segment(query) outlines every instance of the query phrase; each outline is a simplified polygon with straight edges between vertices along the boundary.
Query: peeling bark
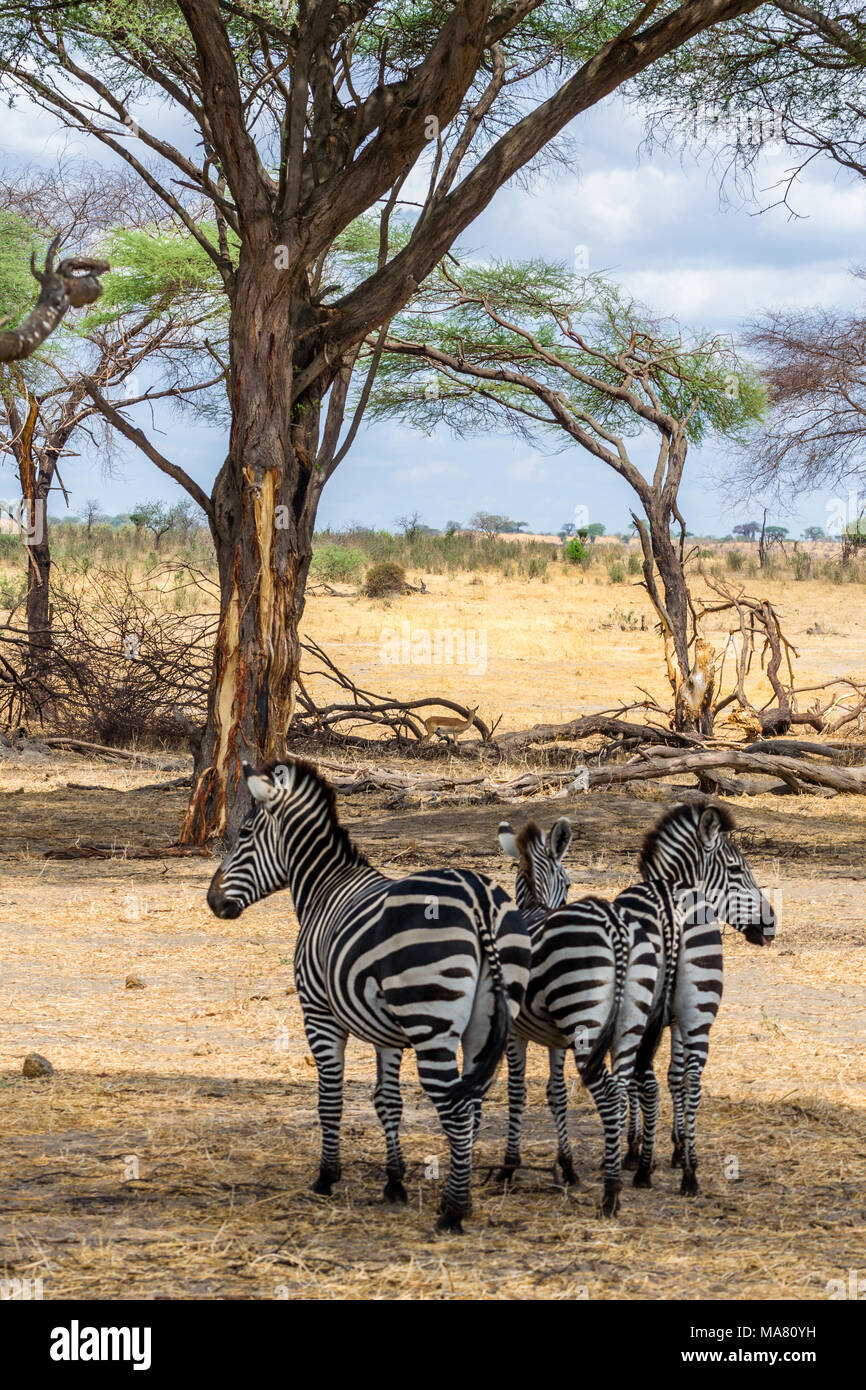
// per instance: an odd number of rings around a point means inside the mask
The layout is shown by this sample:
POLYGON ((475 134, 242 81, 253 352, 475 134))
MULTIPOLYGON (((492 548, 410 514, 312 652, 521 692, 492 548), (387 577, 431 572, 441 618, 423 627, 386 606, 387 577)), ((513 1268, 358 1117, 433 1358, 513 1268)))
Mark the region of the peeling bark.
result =
POLYGON ((298 347, 311 337, 318 313, 305 292, 305 280, 292 285, 287 275, 274 269, 272 247, 265 242, 238 273, 230 336, 232 417, 229 453, 215 485, 211 526, 217 553, 221 594, 221 612, 210 686, 208 719, 197 758, 195 787, 181 833, 183 845, 233 837, 248 805, 242 786, 242 761, 257 763, 285 756, 285 738, 294 711, 294 688, 299 666, 298 625, 303 612, 305 583, 311 557, 315 512, 324 479, 316 465, 320 418, 319 399, 308 392, 290 406, 286 382, 307 364, 298 347))

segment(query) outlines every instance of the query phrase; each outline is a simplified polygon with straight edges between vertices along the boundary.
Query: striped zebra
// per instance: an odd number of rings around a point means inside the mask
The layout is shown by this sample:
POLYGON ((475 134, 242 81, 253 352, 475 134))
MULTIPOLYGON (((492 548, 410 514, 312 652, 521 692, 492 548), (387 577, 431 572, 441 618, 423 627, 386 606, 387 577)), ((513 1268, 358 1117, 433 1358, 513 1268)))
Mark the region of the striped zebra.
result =
POLYGON ((526 1095, 525 1062, 528 1041, 547 1046, 550 1064, 547 1097, 556 1125, 558 1142, 557 1161, 566 1184, 577 1183, 567 1131, 567 1101, 564 1074, 565 1051, 572 1048, 583 1084, 589 1089, 601 1117, 605 1139, 602 1214, 613 1217, 618 1210, 622 1185, 621 1138, 634 1062, 655 995, 658 969, 656 953, 640 924, 608 902, 590 897, 564 906, 569 881, 561 862, 573 835, 569 821, 562 817, 552 828, 549 843, 536 823, 529 821, 517 835, 506 821, 499 826, 500 847, 517 862, 516 897, 532 940, 532 969, 525 997, 508 1044, 509 1128, 504 1162, 498 1177, 509 1182, 520 1165, 520 1133, 526 1095), (610 1071, 604 1063, 610 1051, 610 1071))
POLYGON ((327 1196, 341 1175, 339 1148, 345 1043, 350 1034, 374 1045, 378 1059, 374 1105, 386 1135, 386 1201, 399 1204, 407 1200, 399 1132, 402 1110, 399 1076, 403 1050, 415 1048, 419 1080, 436 1109, 450 1147, 450 1168, 443 1192, 438 1228, 459 1231, 470 1206, 470 1167, 482 1100, 505 1049, 511 1016, 518 1012, 529 974, 530 944, 522 918, 506 893, 482 875, 448 869, 421 872, 395 882, 372 867, 339 823, 333 790, 311 765, 293 760, 254 773, 246 763, 243 771, 254 802, 232 848, 213 877, 208 893, 208 905, 219 918, 234 918, 253 903, 282 888, 290 888, 299 923, 294 969, 306 1034, 318 1071, 322 1163, 312 1190, 327 1196), (456 1056, 462 1044, 462 1075, 456 1056))
POLYGON ((659 1099, 652 1061, 665 1025, 671 1028, 671 1051, 668 1082, 673 1104, 673 1167, 682 1167, 681 1195, 698 1195, 695 1131, 703 1068, 707 1060, 710 1031, 722 997, 723 969, 720 921, 739 929, 750 943, 761 946, 771 943, 777 930, 773 909, 760 890, 741 850, 730 837, 735 823, 726 808, 702 802, 673 806, 646 836, 638 863, 642 881, 617 896, 614 906, 638 920, 655 948, 661 971, 650 1020, 638 1052, 629 1093, 628 1150, 624 1166, 635 1169, 634 1185, 651 1187, 659 1099))

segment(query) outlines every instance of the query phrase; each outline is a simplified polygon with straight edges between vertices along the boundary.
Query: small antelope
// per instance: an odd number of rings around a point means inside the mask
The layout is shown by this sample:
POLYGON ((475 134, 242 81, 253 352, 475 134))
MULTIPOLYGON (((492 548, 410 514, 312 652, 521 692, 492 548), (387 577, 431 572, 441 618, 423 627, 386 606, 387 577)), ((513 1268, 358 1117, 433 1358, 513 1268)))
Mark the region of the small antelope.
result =
POLYGON ((459 717, 435 715, 423 720, 427 731, 423 741, 429 741, 434 734, 438 734, 456 745, 457 737, 472 725, 479 706, 470 709, 465 720, 459 717))

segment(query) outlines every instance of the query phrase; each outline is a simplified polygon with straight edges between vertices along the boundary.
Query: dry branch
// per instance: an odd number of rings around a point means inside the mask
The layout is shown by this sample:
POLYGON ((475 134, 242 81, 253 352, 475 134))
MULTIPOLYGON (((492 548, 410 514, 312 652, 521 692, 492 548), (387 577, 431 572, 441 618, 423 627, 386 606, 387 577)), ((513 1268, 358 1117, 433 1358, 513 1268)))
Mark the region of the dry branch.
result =
POLYGON ((31 257, 31 270, 41 287, 36 303, 24 322, 17 329, 0 331, 0 362, 16 361, 31 356, 55 329, 70 308, 83 306, 93 303, 101 296, 103 289, 98 277, 111 269, 108 262, 86 258, 68 258, 61 260, 55 269, 54 260, 59 238, 55 238, 48 250, 43 272, 36 269, 35 260, 31 257))

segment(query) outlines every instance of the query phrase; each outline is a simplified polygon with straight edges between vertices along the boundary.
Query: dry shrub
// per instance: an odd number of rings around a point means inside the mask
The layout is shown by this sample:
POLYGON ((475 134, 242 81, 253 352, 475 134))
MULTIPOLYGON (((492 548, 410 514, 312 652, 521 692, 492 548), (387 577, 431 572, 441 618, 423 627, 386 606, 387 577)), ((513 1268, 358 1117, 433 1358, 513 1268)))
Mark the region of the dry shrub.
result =
MULTIPOLYGON (((214 605, 214 584, 200 573, 168 565, 136 577, 131 572, 100 569, 89 565, 53 571, 51 653, 39 677, 38 703, 45 721, 68 735, 112 746, 135 744, 183 745, 185 737, 172 711, 178 707, 191 720, 203 722, 216 625, 214 612, 185 612, 191 600, 214 605)), ((0 653, 8 664, 26 673, 26 634, 19 628, 0 633, 0 653)))
POLYGON ((393 561, 383 561, 371 566, 368 570, 365 578, 364 593, 367 597, 383 597, 405 593, 407 589, 406 575, 403 566, 393 561))

